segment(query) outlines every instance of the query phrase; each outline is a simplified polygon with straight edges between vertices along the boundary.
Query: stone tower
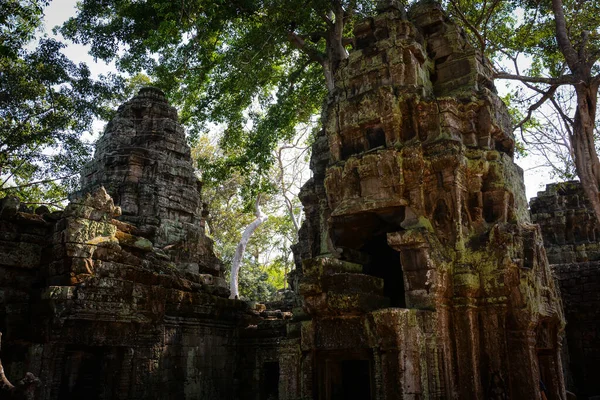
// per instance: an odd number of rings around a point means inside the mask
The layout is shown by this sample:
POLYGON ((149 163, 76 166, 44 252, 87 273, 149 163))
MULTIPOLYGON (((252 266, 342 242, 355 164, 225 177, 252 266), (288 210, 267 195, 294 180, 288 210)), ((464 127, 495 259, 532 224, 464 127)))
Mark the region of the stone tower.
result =
POLYGON ((176 109, 168 104, 164 94, 159 89, 148 87, 140 90, 139 94, 118 108, 116 117, 107 125, 104 133, 98 141, 93 161, 84 168, 81 175, 82 192, 91 192, 103 185, 116 204, 123 211, 119 219, 136 226, 140 234, 148 238, 155 247, 167 253, 180 269, 194 272, 217 273, 214 268, 219 266, 218 260, 212 256, 212 243, 205 235, 202 217, 201 184, 195 174, 183 127, 179 124, 176 109))
POLYGON ((355 49, 337 71, 336 86, 324 111, 324 130, 315 143, 312 165, 314 174, 301 193, 307 216, 295 254, 301 260, 297 289, 303 298, 307 319, 299 324, 299 376, 312 376, 312 385, 302 385, 299 398, 333 399, 365 389, 364 398, 383 399, 416 398, 441 399, 540 398, 539 379, 548 386, 550 399, 565 398, 560 356, 561 335, 564 325, 560 298, 549 268, 538 226, 530 224, 520 168, 513 163, 514 141, 506 108, 495 92, 490 64, 469 44, 462 30, 448 19, 439 5, 428 0, 414 5, 407 14, 393 4, 383 5, 380 14, 354 25, 355 49))
MULTIPOLYGON (((20 377, 28 370, 42 381, 35 398, 41 400, 70 399, 235 399, 239 384, 235 386, 239 326, 245 327, 254 316, 243 301, 228 299, 229 291, 209 238, 205 236, 199 186, 183 131, 177 122, 177 114, 158 89, 146 88, 121 107, 98 142, 95 157, 82 174, 82 191, 76 194, 64 211, 49 213, 47 209, 34 214, 19 210, 19 202, 14 199, 0 200, 0 328, 3 334, 2 361, 8 377, 20 377)), ((6 398, 6 387, 0 387, 0 398, 6 398)))

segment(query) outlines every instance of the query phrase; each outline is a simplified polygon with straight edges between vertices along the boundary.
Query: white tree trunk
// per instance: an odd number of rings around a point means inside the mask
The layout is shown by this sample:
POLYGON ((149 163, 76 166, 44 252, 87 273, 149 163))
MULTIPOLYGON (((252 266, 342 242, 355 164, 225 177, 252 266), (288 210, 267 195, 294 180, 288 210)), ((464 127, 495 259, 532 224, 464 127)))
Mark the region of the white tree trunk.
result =
POLYGON ((251 236, 258 226, 265 222, 268 217, 261 212, 259 204, 260 196, 256 200, 256 219, 245 228, 240 241, 237 246, 231 268, 230 285, 230 289, 231 293, 229 299, 235 299, 239 298, 238 277, 242 259, 245 251, 246 246, 251 236))

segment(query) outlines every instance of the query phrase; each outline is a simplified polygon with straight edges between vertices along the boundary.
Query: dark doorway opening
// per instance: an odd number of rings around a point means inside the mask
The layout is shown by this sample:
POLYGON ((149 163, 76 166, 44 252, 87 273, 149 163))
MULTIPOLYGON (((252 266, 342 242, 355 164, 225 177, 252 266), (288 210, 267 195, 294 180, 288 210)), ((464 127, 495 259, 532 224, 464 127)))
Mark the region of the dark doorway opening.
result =
POLYGON ((343 397, 340 397, 340 400, 345 399, 371 399, 370 373, 368 360, 345 360, 341 362, 341 368, 343 392, 343 397))
POLYGON ((342 252, 342 259, 363 265, 363 273, 383 279, 384 283, 384 295, 390 299, 390 305, 393 307, 406 308, 404 278, 400 254, 387 244, 387 233, 402 231, 401 223, 405 220, 407 210, 403 207, 389 207, 370 212, 335 217, 332 222, 332 240, 338 249, 347 250, 348 257, 342 252))
POLYGON ((267 362, 263 364, 263 368, 262 391, 261 400, 275 400, 279 399, 279 377, 280 373, 279 368, 279 362, 267 362))
POLYGON ((554 354, 550 351, 546 350, 542 350, 537 352, 539 370, 540 374, 540 390, 544 390, 547 400, 558 400, 559 398, 556 393, 554 382, 553 378, 554 379, 556 375, 556 366, 554 360, 554 354))
POLYGON ((327 360, 327 381, 326 400, 368 400, 372 399, 370 364, 368 360, 355 359, 349 360, 327 360))
POLYGON ((369 263, 364 266, 364 273, 384 279, 384 295, 390 299, 390 306, 404 308, 406 307, 404 279, 400 258, 400 253, 391 248, 387 243, 387 233, 380 233, 369 238, 360 250, 369 255, 369 263))
POLYGON ((59 399, 74 399, 99 400, 115 398, 119 391, 118 384, 125 352, 125 348, 118 347, 112 348, 104 347, 67 346, 65 353, 66 356, 63 377, 60 387, 59 399))
POLYGON ((540 390, 544 390, 547 400, 560 400, 559 394, 561 390, 558 384, 561 366, 558 362, 556 340, 557 335, 555 326, 548 321, 541 321, 537 329, 536 336, 536 348, 538 365, 540 377, 540 390))
POLYGON ((67 354, 66 370, 61 385, 59 397, 64 398, 98 400, 102 398, 101 395, 104 371, 103 358, 103 353, 101 348, 93 348, 89 349, 68 349, 67 354))
POLYGON ((379 126, 367 128, 367 135, 368 145, 369 149, 373 149, 378 147, 382 147, 386 145, 386 139, 384 129, 379 126))

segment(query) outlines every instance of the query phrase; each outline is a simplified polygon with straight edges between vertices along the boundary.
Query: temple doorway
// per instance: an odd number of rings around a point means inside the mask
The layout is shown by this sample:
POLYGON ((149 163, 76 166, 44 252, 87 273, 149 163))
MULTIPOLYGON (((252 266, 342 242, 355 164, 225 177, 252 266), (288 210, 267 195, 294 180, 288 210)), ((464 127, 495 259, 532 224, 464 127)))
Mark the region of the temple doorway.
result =
POLYGON ((544 389, 546 396, 548 400, 560 400, 561 387, 559 383, 561 381, 560 376, 562 367, 559 362, 558 353, 556 342, 556 328, 548 321, 541 321, 537 329, 536 338, 536 351, 538 364, 540 384, 544 389))
POLYGON ((386 234, 402 230, 401 223, 405 217, 405 209, 401 207, 392 207, 387 209, 380 209, 376 211, 336 217, 332 221, 332 239, 338 251, 341 251, 341 258, 348 261, 363 265, 363 273, 383 279, 384 283, 384 296, 390 298, 390 307, 406 308, 404 275, 401 263, 400 253, 388 245, 386 234))
POLYGON ((387 233, 381 233, 372 237, 362 246, 361 251, 369 256, 369 263, 364 266, 363 273, 384 279, 384 295, 390 299, 390 307, 406 308, 404 277, 403 271, 400 259, 400 253, 391 248, 387 243, 387 233))
POLYGON ((330 352, 321 359, 320 388, 320 394, 319 399, 326 400, 369 400, 373 399, 373 388, 372 367, 370 359, 366 358, 365 354, 357 354, 350 351, 342 351, 330 352))
POLYGON ((279 399, 279 379, 280 373, 279 362, 267 362, 263 364, 263 372, 261 390, 261 400, 275 400, 279 399))

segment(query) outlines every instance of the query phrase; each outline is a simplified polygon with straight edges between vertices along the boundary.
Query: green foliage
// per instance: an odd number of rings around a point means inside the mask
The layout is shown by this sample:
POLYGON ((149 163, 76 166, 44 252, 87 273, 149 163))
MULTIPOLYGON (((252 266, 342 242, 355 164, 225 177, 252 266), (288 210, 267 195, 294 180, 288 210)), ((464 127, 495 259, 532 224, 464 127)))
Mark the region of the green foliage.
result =
POLYGON ((565 34, 562 47, 557 22, 563 20, 553 12, 553 0, 511 0, 505 1, 447 0, 451 13, 462 21, 468 33, 495 64, 497 71, 505 71, 513 76, 504 77, 519 82, 504 99, 508 106, 519 137, 517 149, 521 155, 528 154, 543 157, 541 163, 550 168, 554 177, 561 179, 572 179, 583 172, 584 176, 579 176, 585 185, 597 186, 596 181, 587 176, 586 168, 579 168, 576 175, 574 159, 583 160, 581 165, 597 164, 595 155, 573 143, 593 141, 588 122, 580 122, 594 119, 596 109, 588 109, 581 100, 585 91, 589 97, 597 98, 597 86, 593 81, 599 79, 600 65, 600 1, 561 0, 559 8, 564 14, 565 34))
MULTIPOLYGON (((343 34, 348 35, 356 19, 373 12, 375 1, 319 0, 219 1, 193 0, 180 3, 164 0, 141 3, 134 0, 85 0, 80 3, 80 13, 64 25, 61 32, 75 41, 91 45, 93 55, 104 60, 115 60, 120 70, 131 73, 145 71, 181 110, 181 119, 195 140, 217 123, 224 126, 220 141, 221 157, 210 162, 201 160, 204 180, 214 182, 225 179, 235 173, 245 176, 247 198, 255 198, 257 193, 270 190, 265 179, 273 162, 273 149, 283 141, 289 141, 295 134, 295 127, 317 113, 327 93, 326 77, 336 46, 330 34, 340 18, 335 10, 343 9, 343 34)), ((525 58, 532 61, 519 72, 534 76, 554 77, 564 75, 566 68, 563 56, 557 45, 551 2, 547 0, 444 0, 444 5, 463 26, 475 45, 494 61, 512 67, 525 58)), ((575 48, 586 47, 589 54, 598 54, 599 4, 595 1, 564 0, 564 8, 569 27, 569 35, 575 48)), ((515 92, 511 96, 512 105, 523 115, 532 101, 529 92, 515 92)))
POLYGON ((242 300, 258 301, 262 302, 271 300, 274 296, 278 288, 272 284, 269 279, 269 274, 264 267, 258 264, 250 262, 245 263, 240 271, 239 280, 239 286, 240 296, 242 300))
MULTIPOLYGON (((259 226, 248 242, 240 270, 239 277, 239 283, 240 293, 245 299, 263 301, 271 299, 275 292, 285 286, 285 275, 294 267, 290 247, 295 238, 295 231, 290 219, 287 215, 271 215, 266 222, 259 226)), ((210 214, 208 222, 210 234, 215 242, 215 251, 218 257, 222 259, 228 277, 234 255, 244 229, 255 218, 253 214, 245 210, 245 203, 243 199, 238 193, 238 187, 241 183, 238 176, 214 187, 203 187, 203 199, 209 203, 210 214)), ((270 197, 265 196, 265 203, 263 207, 268 209, 267 213, 276 212, 279 207, 270 197)))
MULTIPOLYGON (((293 267, 290 245, 296 241, 296 232, 290 217, 282 211, 282 202, 275 196, 263 191, 261 195, 261 206, 269 217, 266 222, 260 225, 249 240, 239 273, 239 288, 241 296, 246 300, 265 301, 272 299, 276 291, 285 287, 285 276, 293 267)), ((215 253, 223 261, 227 279, 229 273, 236 249, 243 231, 254 219, 254 201, 247 201, 251 198, 240 191, 240 187, 244 187, 245 177, 234 172, 227 180, 205 182, 203 188, 203 200, 208 203, 210 212, 208 219, 209 232, 215 243, 215 253)), ((203 158, 210 162, 220 157, 219 152, 208 136, 204 135, 199 138, 196 146, 191 149, 193 159, 203 158)), ((274 185, 270 185, 273 192, 274 185)))
POLYGON ((293 226, 287 216, 270 216, 268 220, 258 228, 249 241, 245 255, 239 275, 239 285, 240 293, 244 299, 259 301, 268 301, 273 299, 277 291, 286 287, 286 277, 293 267, 292 257, 290 248, 291 242, 288 235, 293 234, 293 226))
POLYGON ((514 31, 511 27, 518 24, 518 19, 515 13, 518 6, 515 1, 510 1, 450 0, 443 1, 446 8, 456 21, 462 25, 469 36, 473 44, 487 55, 492 57, 499 52, 504 50, 507 40, 511 42, 514 31))
POLYGON ((90 146, 81 140, 81 134, 90 131, 94 117, 107 118, 110 114, 105 102, 115 94, 113 87, 118 80, 105 79, 94 81, 87 66, 74 64, 61 53, 65 45, 49 37, 42 37, 34 48, 30 43, 41 23, 44 8, 49 1, 21 0, 0 0, 0 113, 0 196, 15 195, 27 202, 43 202, 54 203, 66 197, 76 184, 76 175, 90 155, 90 146))
MULTIPOLYGON (((518 56, 525 57, 531 61, 531 65, 521 71, 530 76, 545 76, 558 77, 567 73, 564 57, 557 44, 555 20, 550 0, 505 0, 501 1, 469 0, 445 0, 450 13, 463 25, 476 44, 479 36, 483 39, 485 52, 492 60, 513 62, 518 56)), ((563 0, 562 3, 569 30, 568 34, 574 48, 579 49, 583 44, 589 54, 594 55, 600 51, 600 3, 596 1, 563 0), (584 32, 588 33, 587 40, 584 44, 584 32)), ((599 66, 595 64, 594 68, 597 73, 599 66)))
POLYGON ((343 32, 350 33, 353 16, 369 13, 373 8, 373 1, 281 0, 258 1, 254 0, 231 1, 197 0, 179 2, 156 0, 144 3, 132 0, 109 1, 103 0, 84 0, 79 5, 79 14, 64 25, 61 32, 77 42, 90 44, 93 56, 106 60, 114 60, 121 71, 134 73, 145 70, 155 84, 167 92, 169 98, 180 110, 181 120, 195 140, 215 124, 224 124, 220 145, 222 157, 203 167, 205 180, 218 181, 226 178, 235 171, 248 177, 247 189, 253 193, 264 191, 263 180, 274 161, 273 151, 279 142, 291 140, 299 123, 306 122, 319 111, 327 92, 322 65, 315 60, 328 58, 327 32, 332 25, 325 20, 331 17, 333 4, 343 5, 347 13, 343 32), (292 33, 304 42, 302 52, 289 39, 292 33), (118 52, 123 46, 126 52, 118 52))

